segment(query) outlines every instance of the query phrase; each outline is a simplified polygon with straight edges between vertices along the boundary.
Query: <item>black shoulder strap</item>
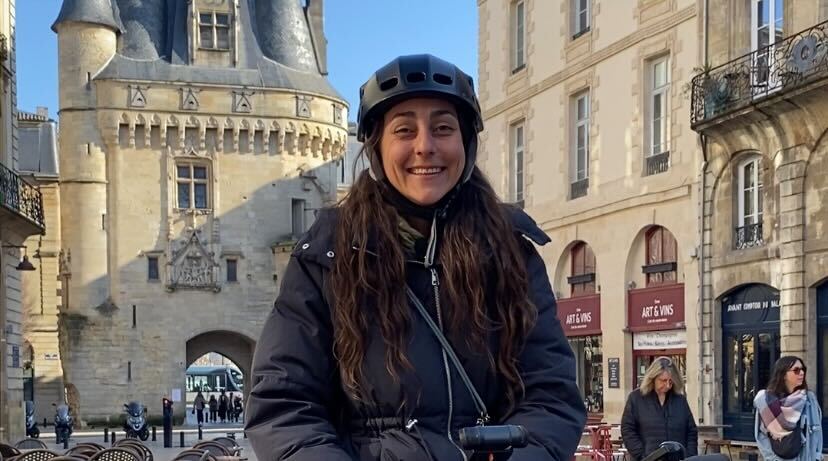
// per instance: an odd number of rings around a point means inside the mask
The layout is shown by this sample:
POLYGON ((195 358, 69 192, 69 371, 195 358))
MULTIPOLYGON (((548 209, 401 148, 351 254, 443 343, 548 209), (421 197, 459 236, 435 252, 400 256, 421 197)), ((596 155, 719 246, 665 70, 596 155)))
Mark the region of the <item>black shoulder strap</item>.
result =
POLYGON ((407 284, 406 287, 406 293, 408 297, 415 306, 418 312, 428 325, 434 334, 457 371, 472 397, 476 408, 480 415, 480 423, 485 424, 490 420, 489 414, 484 402, 478 393, 447 339, 431 317, 421 302, 407 284))

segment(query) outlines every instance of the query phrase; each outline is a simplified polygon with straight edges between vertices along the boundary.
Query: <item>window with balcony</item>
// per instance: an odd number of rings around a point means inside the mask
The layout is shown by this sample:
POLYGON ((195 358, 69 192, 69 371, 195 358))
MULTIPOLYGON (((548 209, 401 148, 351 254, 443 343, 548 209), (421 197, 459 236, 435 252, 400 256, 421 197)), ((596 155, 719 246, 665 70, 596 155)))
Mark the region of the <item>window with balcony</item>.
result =
POLYGON ((226 13, 214 12, 201 12, 199 15, 199 47, 203 49, 229 51, 230 49, 230 15, 226 13))
POLYGON ((524 0, 520 0, 512 4, 511 21, 511 43, 512 41, 511 57, 512 73, 516 73, 525 67, 525 5, 524 0))
POLYGON ((571 158, 570 199, 578 198, 586 195, 589 185, 588 181, 589 173, 589 124, 590 120, 589 116, 590 104, 588 91, 585 91, 573 97, 572 110, 572 135, 571 158))
POLYGON ((646 242, 646 265, 642 268, 646 278, 646 286, 656 286, 676 283, 677 279, 677 244, 675 239, 671 232, 665 228, 660 226, 656 226, 647 231, 645 238, 646 242))
POLYGON ((645 118, 646 174, 651 175, 665 172, 669 169, 670 135, 670 85, 669 56, 663 56, 647 62, 646 95, 645 118))
POLYGON ((525 187, 524 176, 525 142, 525 123, 522 121, 511 126, 511 148, 510 171, 510 200, 522 207, 524 202, 524 195, 525 187))
POLYGON ((735 230, 735 248, 742 249, 763 245, 763 231, 762 227, 763 217, 763 196, 762 165, 760 157, 752 157, 738 164, 737 177, 737 226, 735 230))
POLYGON ((185 162, 176 164, 177 200, 177 207, 180 209, 207 209, 210 207, 209 192, 209 174, 208 167, 202 164, 185 162))
POLYGON ((571 289, 571 297, 593 294, 596 292, 596 267, 595 256, 589 245, 584 242, 580 242, 574 245, 570 251, 571 261, 571 275, 568 279, 571 289))
POLYGON ((590 30, 590 14, 591 0, 571 0, 571 7, 572 17, 571 21, 572 25, 572 31, 573 39, 578 37, 584 34, 590 30))

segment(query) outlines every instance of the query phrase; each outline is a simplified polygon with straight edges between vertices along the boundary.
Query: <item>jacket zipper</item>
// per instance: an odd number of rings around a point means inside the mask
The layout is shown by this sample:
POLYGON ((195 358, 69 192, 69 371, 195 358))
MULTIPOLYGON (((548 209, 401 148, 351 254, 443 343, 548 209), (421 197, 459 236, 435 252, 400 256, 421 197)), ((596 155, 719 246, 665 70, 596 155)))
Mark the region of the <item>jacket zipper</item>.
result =
MULTIPOLYGON (((446 431, 449 440, 461 454, 464 461, 467 461, 468 459, 465 453, 455 442, 452 435, 453 401, 452 380, 446 351, 442 349, 442 354, 446 377, 448 400, 448 415, 446 431)), ((432 282, 434 293, 438 325, 441 331, 444 331, 440 302, 439 289, 439 279, 437 271, 434 267, 430 267, 432 282)))

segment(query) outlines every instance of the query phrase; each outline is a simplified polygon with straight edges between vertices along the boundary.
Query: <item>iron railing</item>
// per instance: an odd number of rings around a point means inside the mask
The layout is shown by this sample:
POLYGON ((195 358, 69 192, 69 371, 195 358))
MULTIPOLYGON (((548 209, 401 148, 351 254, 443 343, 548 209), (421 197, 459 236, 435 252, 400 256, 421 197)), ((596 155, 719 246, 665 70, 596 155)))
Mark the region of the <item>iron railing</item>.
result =
POLYGON ((757 247, 764 245, 763 234, 763 227, 761 222, 757 223, 735 228, 735 246, 738 250, 757 247))
POLYGON ((702 72, 693 78, 691 84, 691 126, 695 126, 723 114, 746 107, 755 102, 779 91, 795 89, 822 77, 828 76, 828 20, 784 39, 772 45, 766 46, 722 65, 702 72))
POLYGON ((570 188, 570 199, 576 199, 587 195, 589 184, 589 178, 583 178, 585 179, 578 180, 571 183, 570 188))
POLYGON ((1 163, 0 164, 0 205, 20 215, 39 227, 45 229, 42 195, 40 191, 34 186, 27 182, 16 173, 1 163))
POLYGON ((668 150, 654 155, 646 156, 646 173, 648 176, 666 172, 669 168, 670 158, 670 154, 668 150))

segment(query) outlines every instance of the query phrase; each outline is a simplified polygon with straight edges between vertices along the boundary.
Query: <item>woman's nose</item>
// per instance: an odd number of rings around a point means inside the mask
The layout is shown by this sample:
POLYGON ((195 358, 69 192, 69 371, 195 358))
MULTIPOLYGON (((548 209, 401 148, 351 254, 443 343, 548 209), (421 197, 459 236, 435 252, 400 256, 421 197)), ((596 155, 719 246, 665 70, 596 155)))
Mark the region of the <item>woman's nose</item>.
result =
POLYGON ((418 155, 429 155, 434 153, 436 144, 433 134, 431 130, 425 129, 420 129, 415 142, 415 153, 418 155))

